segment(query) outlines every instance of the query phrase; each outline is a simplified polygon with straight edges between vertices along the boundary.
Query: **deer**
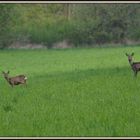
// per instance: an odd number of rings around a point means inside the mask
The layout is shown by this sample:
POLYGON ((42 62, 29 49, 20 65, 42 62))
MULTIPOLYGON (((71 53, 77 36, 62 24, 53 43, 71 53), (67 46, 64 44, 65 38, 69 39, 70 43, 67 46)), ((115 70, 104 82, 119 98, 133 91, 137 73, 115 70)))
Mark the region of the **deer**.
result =
POLYGON ((23 85, 27 86, 26 83, 27 77, 24 75, 20 75, 13 77, 9 77, 9 75, 10 71, 8 69, 8 72, 1 71, 3 72, 1 73, 5 76, 4 77, 7 81, 12 87, 16 85, 25 84, 23 85))
POLYGON ((129 63, 134 73, 134 76, 137 77, 137 74, 140 70, 140 62, 133 62, 132 57, 133 59, 134 53, 130 54, 125 53, 127 54, 126 55, 128 58, 129 63))

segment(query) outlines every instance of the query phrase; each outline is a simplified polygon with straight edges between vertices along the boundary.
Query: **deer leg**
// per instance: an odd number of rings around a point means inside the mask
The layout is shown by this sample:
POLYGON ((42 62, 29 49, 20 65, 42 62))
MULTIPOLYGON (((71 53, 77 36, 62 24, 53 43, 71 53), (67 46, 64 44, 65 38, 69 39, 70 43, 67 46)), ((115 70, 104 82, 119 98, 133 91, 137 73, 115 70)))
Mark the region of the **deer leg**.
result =
POLYGON ((137 77, 137 71, 134 72, 135 77, 137 77))
POLYGON ((11 84, 12 89, 13 87, 13 85, 11 84))
POLYGON ((26 82, 25 84, 24 84, 26 88, 27 86, 26 82))
POLYGON ((25 80, 24 83, 25 87, 27 87, 27 84, 25 80))

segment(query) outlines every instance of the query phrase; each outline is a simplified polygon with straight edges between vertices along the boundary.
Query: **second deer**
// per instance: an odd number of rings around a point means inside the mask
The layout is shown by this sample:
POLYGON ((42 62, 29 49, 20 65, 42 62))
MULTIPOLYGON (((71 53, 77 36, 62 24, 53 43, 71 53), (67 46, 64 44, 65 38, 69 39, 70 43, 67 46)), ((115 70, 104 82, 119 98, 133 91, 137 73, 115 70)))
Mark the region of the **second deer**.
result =
POLYGON ((133 62, 132 57, 133 59, 134 53, 130 54, 125 53, 127 54, 126 55, 128 58, 128 60, 133 71, 135 76, 137 76, 138 71, 140 71, 140 62, 133 62))
POLYGON ((5 79, 6 79, 9 84, 13 87, 15 85, 23 84, 27 86, 26 83, 27 77, 24 75, 20 75, 13 77, 9 77, 9 71, 7 72, 2 71, 3 74, 5 79))

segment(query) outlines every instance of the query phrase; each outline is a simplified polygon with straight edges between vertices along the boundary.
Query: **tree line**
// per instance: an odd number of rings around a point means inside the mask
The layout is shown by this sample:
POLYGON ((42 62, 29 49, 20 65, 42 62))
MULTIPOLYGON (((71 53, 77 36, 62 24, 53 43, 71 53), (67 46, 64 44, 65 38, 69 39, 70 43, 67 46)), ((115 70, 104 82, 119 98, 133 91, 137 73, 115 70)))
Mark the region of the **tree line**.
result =
POLYGON ((45 45, 51 48, 52 44, 60 41, 67 40, 75 46, 81 45, 102 44, 111 43, 118 44, 127 44, 131 43, 134 44, 139 43, 140 39, 140 4, 122 4, 118 3, 106 4, 101 3, 99 4, 95 3, 85 4, 75 4, 69 3, 71 4, 66 3, 64 4, 60 3, 50 4, 45 3, 43 4, 5 4, 1 3, 0 6, 0 47, 3 48, 8 47, 12 43, 17 41, 21 42, 29 42, 41 44, 45 45))

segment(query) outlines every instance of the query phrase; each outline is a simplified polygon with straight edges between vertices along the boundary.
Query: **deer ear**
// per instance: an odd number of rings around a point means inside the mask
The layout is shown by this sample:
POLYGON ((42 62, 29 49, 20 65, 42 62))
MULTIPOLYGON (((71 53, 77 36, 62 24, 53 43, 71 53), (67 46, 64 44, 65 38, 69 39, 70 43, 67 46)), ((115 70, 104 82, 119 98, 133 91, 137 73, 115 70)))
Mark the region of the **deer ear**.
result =
POLYGON ((9 74, 11 72, 8 70, 7 74, 9 74))
POLYGON ((126 56, 128 56, 127 52, 126 54, 125 52, 126 56))
POLYGON ((135 54, 133 53, 130 55, 133 56, 135 54))

